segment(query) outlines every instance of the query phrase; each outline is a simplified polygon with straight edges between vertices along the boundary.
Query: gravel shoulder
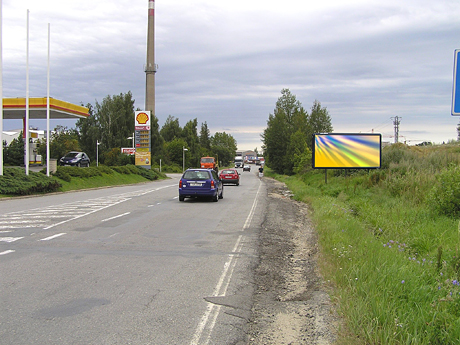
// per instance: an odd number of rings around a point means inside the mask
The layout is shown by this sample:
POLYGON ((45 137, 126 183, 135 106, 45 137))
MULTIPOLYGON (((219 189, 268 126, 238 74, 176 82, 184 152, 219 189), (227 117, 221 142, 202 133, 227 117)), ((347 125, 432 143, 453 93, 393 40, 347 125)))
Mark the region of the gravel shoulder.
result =
POLYGON ((267 186, 267 209, 260 233, 258 253, 259 261, 255 268, 255 291, 251 317, 247 324, 248 344, 252 345, 289 344, 293 345, 298 344, 327 345, 335 342, 340 323, 330 299, 327 288, 318 271, 318 259, 319 253, 316 233, 309 219, 309 210, 306 204, 292 200, 285 184, 269 178, 263 178, 267 186))

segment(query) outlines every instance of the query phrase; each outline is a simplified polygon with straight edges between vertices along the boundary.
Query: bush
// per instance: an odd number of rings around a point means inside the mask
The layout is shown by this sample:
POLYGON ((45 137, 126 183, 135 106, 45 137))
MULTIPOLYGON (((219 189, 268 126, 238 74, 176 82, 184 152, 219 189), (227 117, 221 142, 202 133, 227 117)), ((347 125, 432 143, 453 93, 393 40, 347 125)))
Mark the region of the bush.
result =
POLYGON ((445 170, 439 174, 437 178, 438 182, 432 189, 429 196, 429 202, 433 209, 440 214, 446 215, 452 217, 460 217, 460 166, 455 166, 445 170))
POLYGON ((25 174, 25 170, 21 168, 4 168, 4 176, 0 176, 0 194, 9 195, 28 195, 36 193, 44 193, 57 191, 62 186, 56 179, 37 172, 29 172, 29 176, 25 174))

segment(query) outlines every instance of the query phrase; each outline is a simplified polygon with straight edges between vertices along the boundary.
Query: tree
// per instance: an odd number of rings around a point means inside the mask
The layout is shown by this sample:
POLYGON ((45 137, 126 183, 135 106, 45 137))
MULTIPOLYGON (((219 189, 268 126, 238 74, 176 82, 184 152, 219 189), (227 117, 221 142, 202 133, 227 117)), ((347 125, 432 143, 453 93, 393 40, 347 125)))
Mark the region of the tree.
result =
POLYGON ((90 104, 87 105, 90 116, 86 118, 78 120, 76 124, 78 131, 79 142, 83 150, 89 155, 92 160, 96 159, 97 142, 100 142, 99 151, 102 158, 104 152, 116 148, 127 147, 131 146, 131 141, 127 138, 132 136, 134 131, 134 101, 130 91, 125 94, 121 93, 114 96, 106 96, 101 103, 96 102, 95 108, 90 104))
POLYGON ((89 110, 89 116, 86 118, 82 118, 77 121, 76 126, 78 133, 79 141, 81 149, 88 154, 91 160, 96 160, 97 146, 97 141, 101 139, 101 129, 99 125, 97 117, 95 115, 95 111, 92 105, 88 103, 86 106, 89 110))
MULTIPOLYGON (((314 133, 332 133, 333 129, 330 116, 326 108, 321 107, 321 103, 319 101, 315 100, 313 105, 311 109, 311 113, 309 117, 309 127, 310 131, 309 135, 311 138, 314 133)), ((312 141, 309 141, 309 145, 311 149, 312 141)))
POLYGON ((113 148, 119 148, 130 145, 130 141, 127 138, 131 136, 134 131, 134 101, 130 91, 127 93, 114 96, 113 97, 109 96, 105 97, 101 105, 96 101, 96 118, 100 128, 100 141, 102 150, 107 151, 113 148))
MULTIPOLYGON (((182 167, 183 163, 183 156, 184 154, 183 149, 184 147, 188 149, 187 144, 184 139, 180 138, 176 138, 171 141, 165 143, 165 152, 167 156, 168 162, 173 163, 171 164, 176 164, 182 167)), ((187 150, 186 153, 186 157, 185 166, 187 167, 189 164, 187 160, 189 156, 187 150)))
POLYGON ((457 126, 457 141, 460 141, 460 121, 457 126))
POLYGON ((267 127, 262 135, 264 155, 267 166, 271 167, 276 172, 282 174, 292 174, 307 162, 311 154, 312 134, 317 133, 332 132, 331 119, 326 108, 321 107, 321 103, 316 99, 312 107, 310 116, 293 94, 287 89, 283 89, 281 97, 277 100, 274 114, 269 114, 269 118, 267 122, 267 127))
POLYGON ((163 155, 164 140, 160 133, 159 126, 158 118, 154 115, 152 115, 151 118, 151 145, 152 163, 158 161, 163 155))
POLYGON ((8 146, 4 147, 3 152, 3 159, 4 165, 17 166, 24 165, 24 159, 25 155, 24 148, 23 132, 21 131, 18 137, 12 140, 8 146))
POLYGON ((287 145, 289 141, 289 137, 288 127, 283 113, 275 108, 275 115, 270 114, 267 122, 267 126, 262 135, 262 140, 264 144, 264 156, 266 165, 271 167, 275 172, 283 174, 285 169, 285 164, 287 152, 287 145))
POLYGON ((182 130, 179 124, 179 119, 173 117, 173 116, 169 115, 165 123, 161 129, 160 132, 161 135, 166 142, 170 142, 174 140, 176 138, 180 138, 181 136, 182 130))
POLYGON ((208 128, 207 122, 205 121, 201 126, 199 141, 202 148, 206 150, 211 150, 211 143, 210 136, 210 132, 208 128))
POLYGON ((224 165, 233 160, 235 156, 237 148, 237 143, 235 139, 230 135, 224 132, 220 133, 221 132, 216 132, 211 138, 211 150, 217 157, 218 162, 224 164, 224 165))
MULTIPOLYGON (((79 137, 78 133, 76 129, 68 129, 67 127, 58 125, 52 132, 50 138, 50 158, 58 159, 64 156, 67 152, 72 151, 81 151, 81 148, 79 144, 79 137)), ((39 146, 39 150, 46 150, 46 143, 39 146)), ((45 153, 41 156, 45 157, 45 153)), ((38 152, 42 155, 41 151, 38 152)))
POLYGON ((195 119, 188 121, 182 130, 182 138, 186 141, 189 152, 190 162, 191 166, 199 166, 200 162, 201 152, 197 130, 197 126, 198 122, 196 118, 195 119))

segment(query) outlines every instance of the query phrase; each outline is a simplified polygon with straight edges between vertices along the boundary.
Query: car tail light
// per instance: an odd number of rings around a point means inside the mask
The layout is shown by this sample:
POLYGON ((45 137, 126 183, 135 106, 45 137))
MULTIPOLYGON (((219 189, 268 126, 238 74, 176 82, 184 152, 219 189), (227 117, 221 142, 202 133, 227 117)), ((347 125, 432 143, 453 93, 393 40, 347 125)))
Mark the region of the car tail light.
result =
POLYGON ((211 188, 215 188, 215 184, 213 179, 211 182, 211 188))
POLYGON ((180 180, 179 183, 179 188, 182 188, 182 180, 180 180))

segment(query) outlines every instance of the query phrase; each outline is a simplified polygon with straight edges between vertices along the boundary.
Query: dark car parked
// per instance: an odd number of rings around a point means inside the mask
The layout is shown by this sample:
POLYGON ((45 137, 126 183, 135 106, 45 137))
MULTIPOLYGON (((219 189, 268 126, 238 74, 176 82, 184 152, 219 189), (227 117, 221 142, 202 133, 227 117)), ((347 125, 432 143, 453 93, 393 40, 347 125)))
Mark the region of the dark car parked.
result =
POLYGON ((223 183, 214 170, 210 169, 187 169, 182 176, 179 182, 179 201, 183 201, 187 198, 208 197, 212 198, 213 201, 217 202, 218 200, 223 198, 223 183))
POLYGON ((69 152, 59 160, 59 165, 62 166, 70 166, 85 167, 89 167, 90 165, 90 160, 86 153, 82 152, 73 151, 69 152))

